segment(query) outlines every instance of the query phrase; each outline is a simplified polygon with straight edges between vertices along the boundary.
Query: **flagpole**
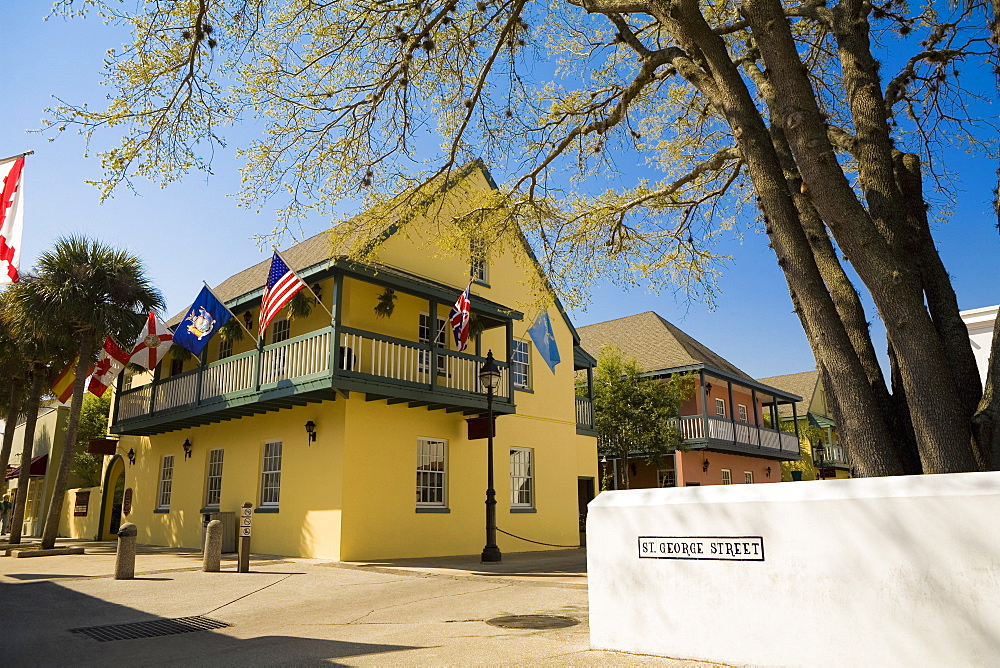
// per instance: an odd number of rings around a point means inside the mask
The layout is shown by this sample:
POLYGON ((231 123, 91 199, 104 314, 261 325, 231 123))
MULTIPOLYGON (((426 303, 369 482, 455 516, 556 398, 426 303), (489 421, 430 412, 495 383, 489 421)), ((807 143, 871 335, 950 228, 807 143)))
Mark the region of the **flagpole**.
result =
POLYGON ((334 317, 329 308, 327 308, 320 297, 304 279, 293 269, 291 264, 283 257, 276 247, 272 246, 274 252, 288 268, 305 286, 313 294, 316 301, 328 314, 332 320, 334 317))
POLYGON ((260 341, 232 311, 225 304, 223 300, 218 297, 207 283, 207 282, 203 280, 205 287, 212 295, 230 314, 232 319, 237 320, 238 324, 248 333, 259 347, 260 341))
POLYGON ((34 154, 34 150, 30 150, 23 153, 18 154, 1 159, 0 160, 0 164, 3 164, 34 154))
MULTIPOLYGON (((445 320, 443 327, 438 331, 437 337, 440 338, 441 334, 444 333, 450 324, 450 320, 445 320)), ((471 286, 473 282, 471 279, 466 289, 459 294, 464 294, 465 291, 470 291, 470 303, 471 301, 471 286)), ((454 309, 454 303, 451 308, 454 309)), ((470 318, 471 316, 471 310, 470 312, 470 318)), ((433 315, 436 316, 436 314, 433 315)))

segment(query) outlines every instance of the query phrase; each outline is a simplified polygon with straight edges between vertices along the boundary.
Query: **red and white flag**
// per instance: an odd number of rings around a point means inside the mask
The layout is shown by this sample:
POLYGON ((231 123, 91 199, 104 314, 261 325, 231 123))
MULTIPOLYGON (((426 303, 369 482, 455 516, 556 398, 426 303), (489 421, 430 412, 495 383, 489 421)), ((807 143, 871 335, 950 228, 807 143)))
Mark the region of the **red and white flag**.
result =
POLYGON ((87 389, 97 397, 102 397, 106 391, 129 361, 129 354, 125 352, 115 343, 111 337, 107 337, 87 389))
POLYGON ((150 312, 146 324, 140 333, 136 345, 131 353, 129 361, 150 370, 154 369, 167 353, 173 342, 172 334, 153 312, 150 312))
POLYGON ((2 181, 0 193, 0 285, 15 283, 19 281, 19 261, 23 216, 23 181, 22 177, 24 157, 22 156, 0 165, 0 177, 2 181))

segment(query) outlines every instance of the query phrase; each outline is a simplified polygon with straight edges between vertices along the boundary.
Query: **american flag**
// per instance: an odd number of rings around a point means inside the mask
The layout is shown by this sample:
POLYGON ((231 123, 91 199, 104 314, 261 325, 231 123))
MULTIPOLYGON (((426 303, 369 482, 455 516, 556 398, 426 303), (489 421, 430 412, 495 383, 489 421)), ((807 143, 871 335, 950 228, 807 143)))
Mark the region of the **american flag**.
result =
POLYGON ((265 331, 270 322, 277 314, 294 296, 301 289, 306 285, 284 262, 276 250, 270 262, 271 263, 261 304, 260 315, 260 336, 263 337, 265 331))
POLYGON ((470 304, 470 285, 459 296, 450 313, 450 322, 452 327, 458 352, 464 351, 467 346, 469 336, 470 304))

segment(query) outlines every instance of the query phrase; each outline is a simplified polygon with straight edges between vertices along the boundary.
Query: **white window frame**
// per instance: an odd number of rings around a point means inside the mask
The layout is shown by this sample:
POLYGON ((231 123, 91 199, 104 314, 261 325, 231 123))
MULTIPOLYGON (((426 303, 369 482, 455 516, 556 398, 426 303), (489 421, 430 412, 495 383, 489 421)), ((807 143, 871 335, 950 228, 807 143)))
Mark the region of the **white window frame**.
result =
POLYGON ((721 469, 722 481, 722 485, 731 485, 732 481, 731 470, 729 469, 721 469))
POLYGON ((512 339, 511 358, 509 366, 512 379, 514 383, 514 387, 522 390, 531 388, 531 344, 527 341, 519 339, 512 339), (523 383, 518 380, 523 376, 523 383), (519 345, 524 347, 519 350, 519 345))
POLYGON ((739 420, 744 423, 748 423, 748 413, 747 406, 742 404, 738 404, 738 408, 739 420))
POLYGON ((489 268, 488 263, 485 257, 480 260, 474 259, 480 250, 480 247, 484 245, 483 242, 474 239, 470 241, 470 254, 473 258, 470 263, 470 277, 472 281, 483 284, 488 284, 489 274, 489 268))
POLYGON ((290 333, 290 318, 285 318, 271 322, 272 332, 271 343, 273 344, 282 342, 291 338, 290 333))
POLYGON ((448 500, 448 441, 445 439, 418 437, 417 442, 416 481, 416 508, 446 508, 448 500))
POLYGON ((233 356, 234 342, 232 339, 223 339, 220 335, 220 340, 218 350, 218 359, 220 360, 233 356))
POLYGON ((716 406, 716 415, 719 417, 726 418, 726 404, 724 399, 720 398, 715 398, 716 406))
POLYGON ((172 480, 174 465, 174 455, 165 455, 161 457, 161 462, 157 500, 157 509, 169 509, 172 492, 172 480))
POLYGON ((744 471, 745 477, 745 483, 748 484, 753 484, 754 482, 754 476, 753 471, 744 471))
POLYGON ((205 508, 217 510, 220 506, 224 458, 224 448, 217 448, 209 450, 206 471, 205 502, 205 508), (213 502, 213 497, 216 497, 213 502))
POLYGON ((259 507, 278 508, 280 501, 281 475, 282 466, 283 442, 279 440, 264 442, 262 449, 260 492, 260 498, 259 507))
MULTIPOLYGON (((429 312, 420 312, 418 326, 418 341, 423 344, 430 344, 431 340, 430 325, 431 318, 429 312)), ((437 347, 448 350, 448 326, 447 319, 437 316, 437 347)), ((429 373, 431 355, 430 351, 420 350, 418 356, 418 373, 429 373)), ((446 370, 446 359, 442 356, 438 356, 438 374, 444 374, 446 370)))
POLYGON ((532 448, 510 447, 509 471, 510 475, 511 508, 534 508, 535 491, 534 486, 534 452, 532 448), (527 499, 523 498, 526 492, 527 499))
POLYGON ((661 488, 665 488, 676 487, 676 473, 675 469, 657 469, 657 485, 661 488))

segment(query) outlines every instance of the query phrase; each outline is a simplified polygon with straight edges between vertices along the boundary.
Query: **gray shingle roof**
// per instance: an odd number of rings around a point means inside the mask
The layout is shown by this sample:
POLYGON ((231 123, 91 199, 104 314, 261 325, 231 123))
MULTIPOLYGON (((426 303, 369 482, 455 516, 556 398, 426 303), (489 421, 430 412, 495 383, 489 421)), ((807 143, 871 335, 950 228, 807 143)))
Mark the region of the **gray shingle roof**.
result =
POLYGON ((594 357, 598 357, 603 346, 612 345, 618 348, 628 357, 634 357, 639 365, 646 371, 660 371, 675 368, 703 364, 736 377, 752 380, 750 376, 731 363, 652 311, 578 328, 582 347, 594 357))
MULTIPOLYGON (((757 379, 762 383, 804 398, 795 404, 795 409, 797 417, 803 417, 807 414, 819 381, 819 374, 817 370, 757 379)), ((784 418, 792 416, 792 405, 779 405, 779 415, 784 418)))

